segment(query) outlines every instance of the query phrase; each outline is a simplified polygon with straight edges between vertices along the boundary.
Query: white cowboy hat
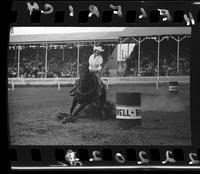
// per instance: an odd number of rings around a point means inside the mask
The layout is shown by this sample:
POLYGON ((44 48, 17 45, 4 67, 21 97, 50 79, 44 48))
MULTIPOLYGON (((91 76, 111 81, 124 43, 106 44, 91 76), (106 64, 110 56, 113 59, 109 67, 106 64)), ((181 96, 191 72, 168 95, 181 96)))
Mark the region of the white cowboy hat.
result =
POLYGON ((104 52, 104 48, 103 50, 101 46, 96 47, 95 45, 94 50, 94 51, 97 50, 100 52, 104 52))

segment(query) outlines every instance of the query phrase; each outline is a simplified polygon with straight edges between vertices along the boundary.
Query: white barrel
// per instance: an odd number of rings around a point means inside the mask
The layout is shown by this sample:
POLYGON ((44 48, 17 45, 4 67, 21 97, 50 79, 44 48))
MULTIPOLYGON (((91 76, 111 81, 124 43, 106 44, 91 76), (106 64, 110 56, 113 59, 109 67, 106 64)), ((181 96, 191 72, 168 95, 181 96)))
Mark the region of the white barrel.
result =
POLYGON ((136 127, 140 127, 141 125, 141 93, 117 93, 116 96, 116 118, 118 121, 119 126, 125 129, 135 128, 136 127))
POLYGON ((170 81, 169 84, 169 92, 172 93, 178 93, 178 82, 176 81, 170 81))

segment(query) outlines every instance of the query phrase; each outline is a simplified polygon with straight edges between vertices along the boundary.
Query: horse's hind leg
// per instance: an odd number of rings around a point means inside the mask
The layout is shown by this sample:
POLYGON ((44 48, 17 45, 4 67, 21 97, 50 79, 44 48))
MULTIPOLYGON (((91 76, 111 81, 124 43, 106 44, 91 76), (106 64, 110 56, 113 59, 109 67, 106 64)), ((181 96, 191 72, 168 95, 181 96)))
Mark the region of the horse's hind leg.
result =
POLYGON ((99 106, 98 104, 99 108, 99 111, 100 119, 103 119, 104 113, 103 108, 106 101, 106 92, 104 87, 101 95, 99 99, 99 106))
POLYGON ((103 113, 104 111, 103 110, 104 102, 101 102, 99 108, 100 119, 103 119, 104 114, 103 113))
POLYGON ((103 116, 102 112, 102 109, 104 104, 101 100, 100 98, 97 98, 95 102, 97 111, 98 113, 99 118, 102 119, 102 114, 103 116))

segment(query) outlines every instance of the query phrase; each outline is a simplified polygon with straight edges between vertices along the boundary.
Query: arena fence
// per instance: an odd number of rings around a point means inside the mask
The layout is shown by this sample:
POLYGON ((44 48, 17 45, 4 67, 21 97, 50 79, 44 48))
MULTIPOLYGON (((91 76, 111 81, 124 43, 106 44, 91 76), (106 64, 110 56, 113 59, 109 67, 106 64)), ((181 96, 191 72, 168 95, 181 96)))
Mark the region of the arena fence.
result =
MULTIPOLYGON (((155 84, 157 89, 160 83, 168 83, 171 81, 176 81, 180 83, 189 83, 190 81, 190 77, 188 76, 158 76, 160 77, 154 76, 147 76, 143 77, 103 77, 101 78, 104 83, 106 84, 108 90, 109 85, 124 84, 155 84)), ((11 86, 12 90, 14 90, 15 86, 19 85, 22 86, 27 86, 31 85, 36 86, 42 86, 55 85, 59 88, 57 89, 60 90, 61 85, 73 85, 77 79, 78 78, 8 78, 8 85, 11 86)))

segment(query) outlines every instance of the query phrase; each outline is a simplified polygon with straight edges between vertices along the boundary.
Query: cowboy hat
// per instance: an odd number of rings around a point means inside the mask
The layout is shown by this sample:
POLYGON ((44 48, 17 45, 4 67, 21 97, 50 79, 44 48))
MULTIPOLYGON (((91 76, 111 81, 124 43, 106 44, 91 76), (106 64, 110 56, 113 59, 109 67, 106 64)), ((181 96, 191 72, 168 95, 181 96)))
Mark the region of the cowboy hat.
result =
POLYGON ((101 46, 96 47, 95 45, 94 50, 94 51, 97 50, 100 52, 104 52, 104 48, 103 50, 101 46))

